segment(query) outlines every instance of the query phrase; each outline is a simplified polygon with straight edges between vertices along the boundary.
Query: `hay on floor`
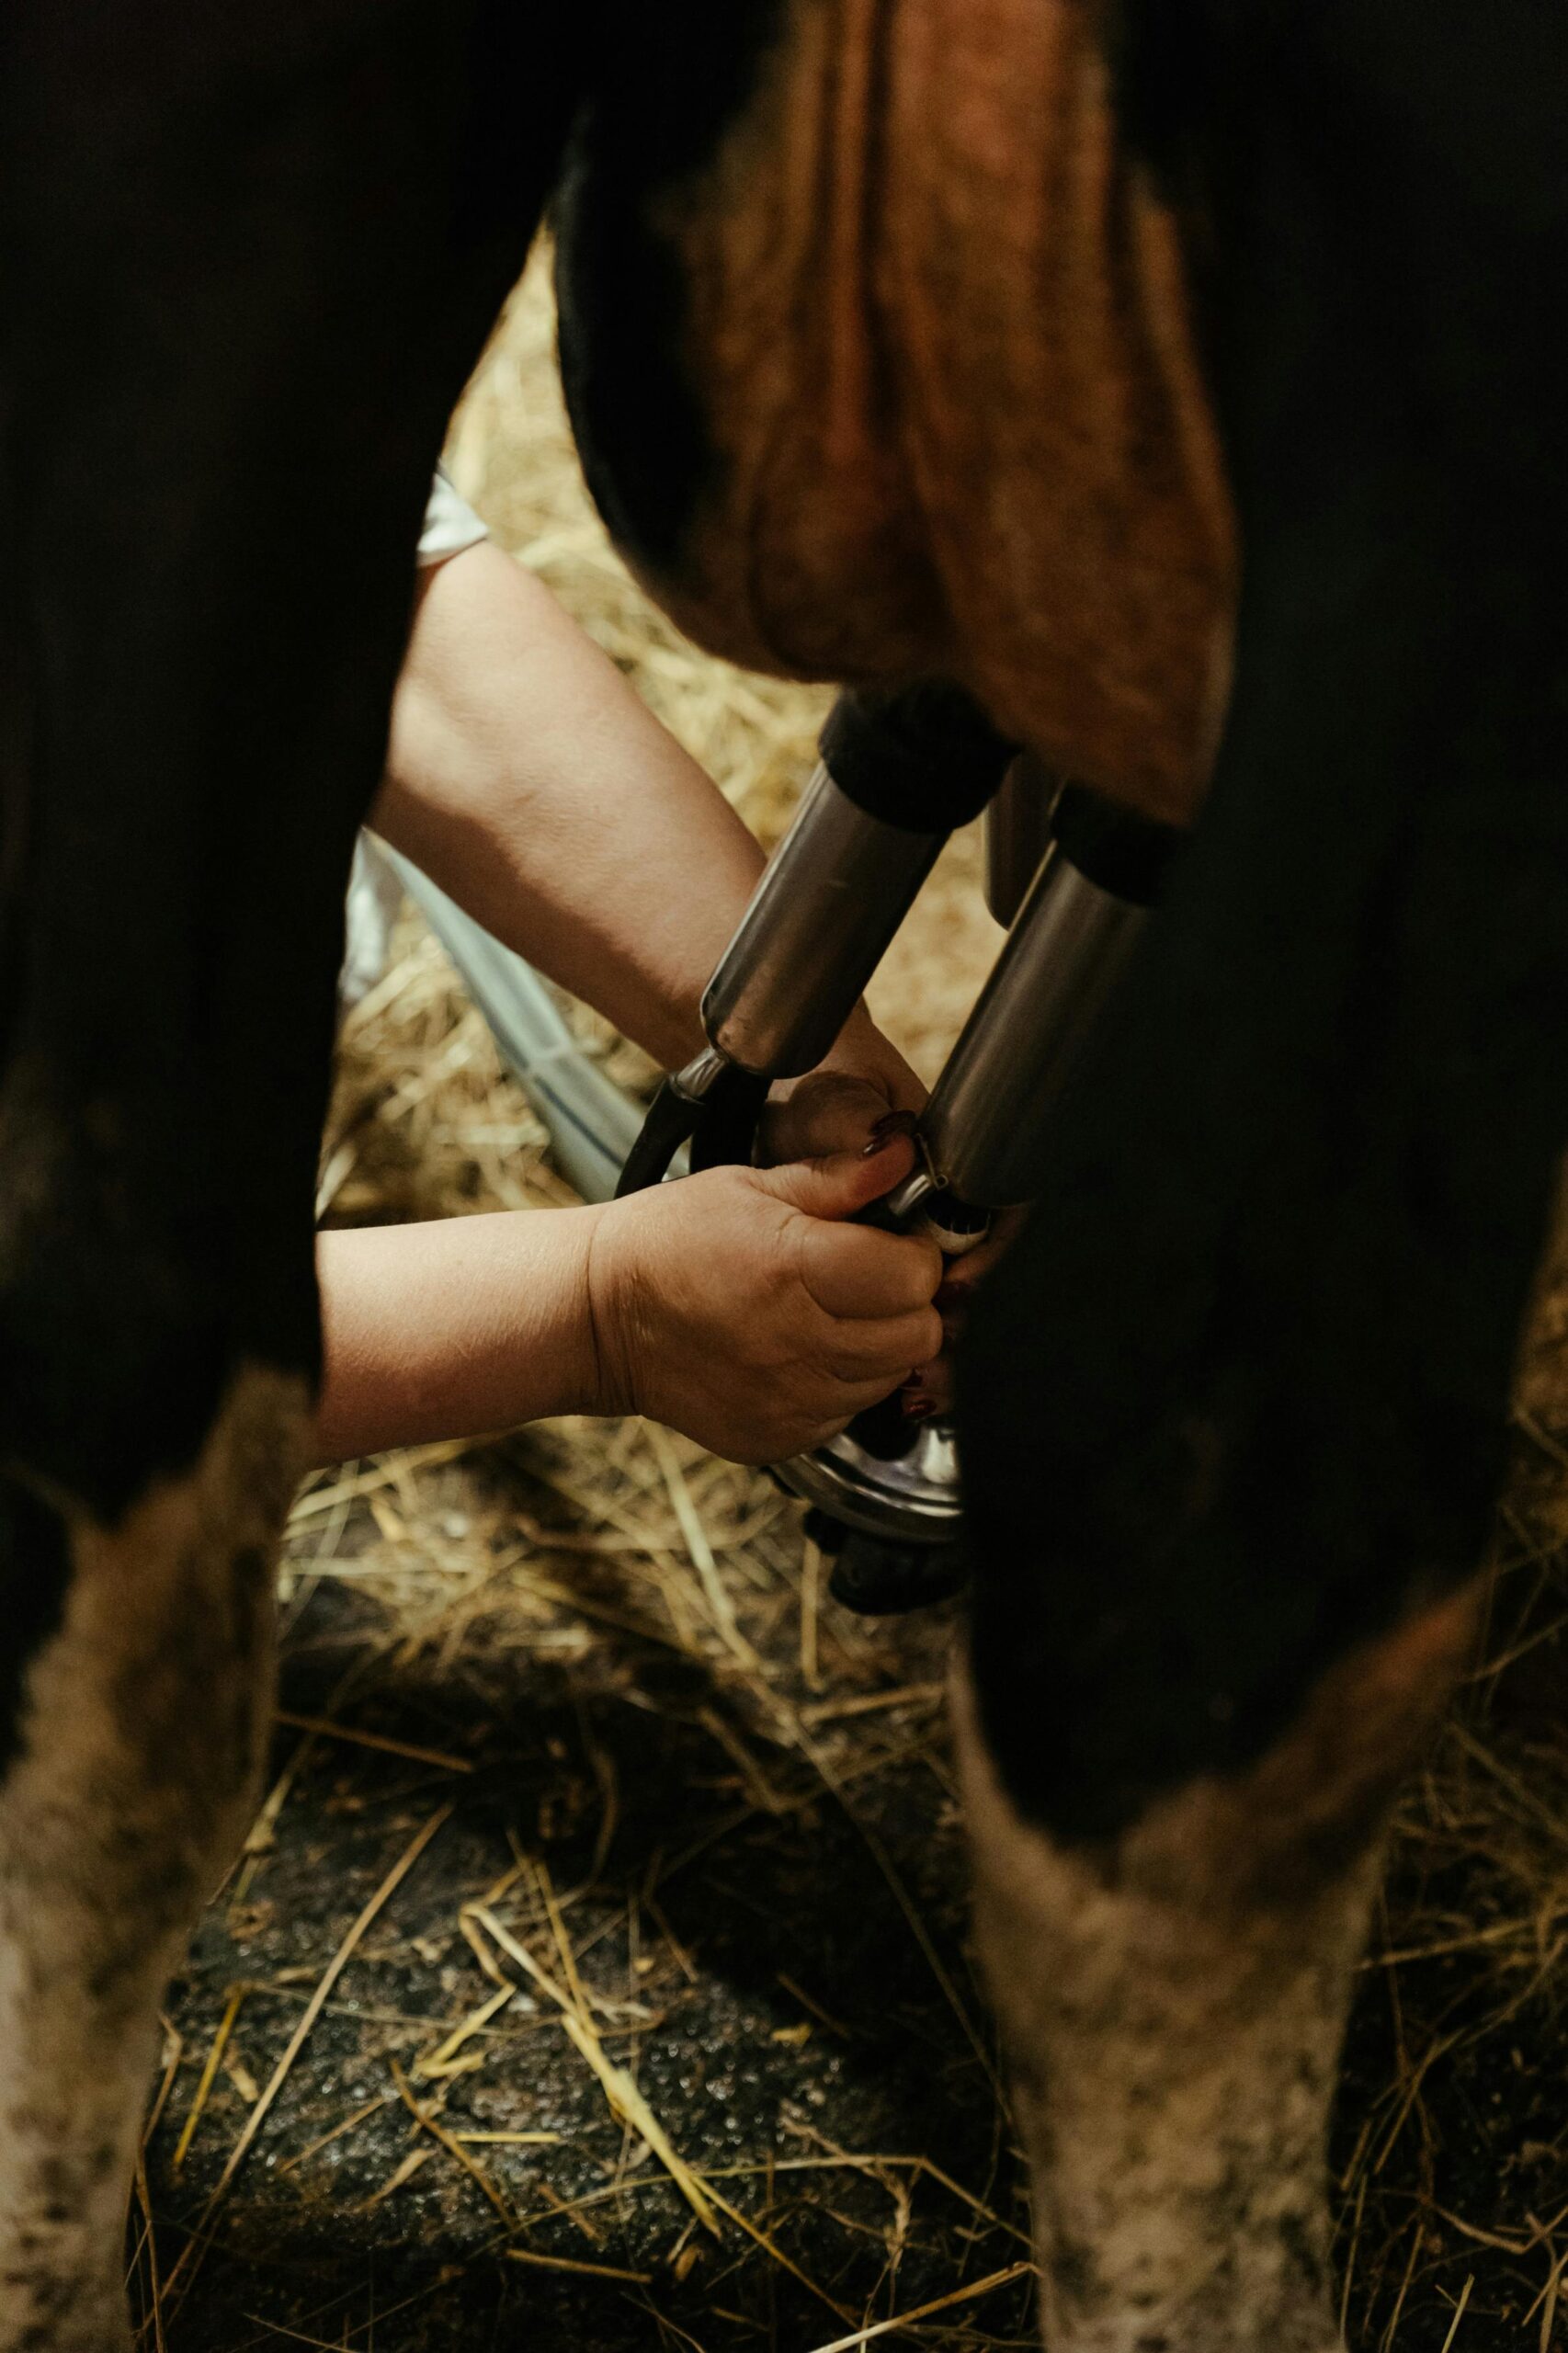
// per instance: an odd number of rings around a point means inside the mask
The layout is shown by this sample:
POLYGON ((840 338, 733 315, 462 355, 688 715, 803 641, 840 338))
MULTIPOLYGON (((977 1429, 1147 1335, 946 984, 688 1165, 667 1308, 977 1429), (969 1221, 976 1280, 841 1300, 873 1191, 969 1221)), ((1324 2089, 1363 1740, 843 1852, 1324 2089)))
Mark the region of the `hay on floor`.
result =
MULTIPOLYGON (((1030 2335, 1025 2190, 964 1930, 963 1864, 940 1703, 949 1624, 869 1629, 833 1608, 794 1511, 766 1481, 638 1425, 583 1422, 344 1466, 310 1483, 295 1508, 282 1575, 285 1697, 268 1800, 178 1988, 132 2241, 142 2344, 192 2353, 311 2343, 381 2352, 483 2342, 640 2347, 1021 2347, 1030 2335)), ((1502 1523, 1489 1644, 1430 1760, 1407 1790, 1355 2021, 1334 2162, 1348 2327, 1368 2353, 1467 2353, 1568 2342, 1568 2148, 1562 1949, 1568 1933, 1568 1756, 1562 1698, 1568 1523, 1567 1284, 1549 1288, 1523 1392, 1519 1473, 1502 1523)), ((498 538, 540 572, 768 839, 808 771, 825 697, 710 663, 649 608, 584 502, 551 374, 550 303, 537 265, 514 301, 453 426, 452 465, 498 538)), ((542 1135, 431 940, 407 915, 385 981, 347 1027, 323 1170, 327 1215, 350 1220, 549 1207, 567 1197, 542 1135)), ((929 1074, 994 948, 967 839, 955 846, 875 992, 880 1017, 929 1074)), ((633 1085, 648 1070, 586 1018, 583 1030, 633 1085)))

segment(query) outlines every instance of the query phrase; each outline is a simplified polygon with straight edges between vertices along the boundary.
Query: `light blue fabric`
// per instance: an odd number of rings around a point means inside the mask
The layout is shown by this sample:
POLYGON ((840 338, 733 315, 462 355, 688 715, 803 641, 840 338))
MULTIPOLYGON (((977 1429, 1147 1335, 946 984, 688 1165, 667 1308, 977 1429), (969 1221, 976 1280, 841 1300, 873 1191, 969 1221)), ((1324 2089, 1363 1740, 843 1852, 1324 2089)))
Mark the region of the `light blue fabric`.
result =
POLYGON ((417 562, 422 568, 430 567, 488 538, 486 528, 473 509, 460 495, 444 468, 438 466, 434 479, 417 551, 417 562))

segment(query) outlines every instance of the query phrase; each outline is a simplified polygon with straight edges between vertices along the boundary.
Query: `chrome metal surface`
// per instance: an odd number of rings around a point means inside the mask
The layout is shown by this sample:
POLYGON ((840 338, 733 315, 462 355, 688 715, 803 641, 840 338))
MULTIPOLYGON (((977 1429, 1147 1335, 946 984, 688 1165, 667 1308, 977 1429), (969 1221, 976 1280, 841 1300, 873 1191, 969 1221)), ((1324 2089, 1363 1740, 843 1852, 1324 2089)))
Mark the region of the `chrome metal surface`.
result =
POLYGON ((798 1075, 813 1067, 831 1048, 931 868, 945 835, 909 832, 864 814, 819 765, 790 830, 779 844, 702 999, 703 1026, 712 1045, 744 1071, 772 1078, 798 1075))
POLYGON ((670 1083, 674 1091, 688 1102, 702 1102, 728 1066, 727 1057, 710 1044, 677 1073, 672 1075, 670 1083))
POLYGON ((900 1225, 906 1225, 914 1221, 922 1202, 936 1189, 935 1181, 926 1166, 918 1163, 910 1175, 886 1195, 881 1206, 888 1217, 900 1225))
POLYGON ((1097 888, 1053 847, 1047 854, 987 982, 922 1115, 920 1136, 932 1171, 939 1181, 968 1202, 994 1208, 1027 1200, 1038 1190, 1038 1168, 1053 1107, 1097 1016, 1127 962, 1146 918, 1146 912, 1097 888))
POLYGON ((950 1425, 935 1419, 919 1426, 909 1453, 893 1461, 882 1461, 863 1450, 846 1432, 814 1451, 774 1466, 774 1474, 790 1491, 849 1527, 910 1543, 951 1541, 962 1519, 956 1452, 950 1425))
POLYGON ((1061 780, 1027 754, 1021 754, 1010 764, 1000 789, 987 807, 983 817, 984 896, 992 916, 1004 926, 1011 926, 1037 873, 1050 841, 1051 811, 1061 780))
MULTIPOLYGON (((998 1208, 1033 1196, 1046 1131, 1062 1086, 1146 920, 1143 910, 1100 889, 1046 840, 1051 780, 1018 763, 1008 778, 1017 803, 1002 823, 1009 838, 1017 915, 994 970, 939 1078, 916 1132, 921 1160, 884 1207, 912 1232, 938 1227, 943 1201, 954 1195, 952 1229, 937 1234, 950 1252, 980 1239, 964 1225, 963 1207, 998 1208)), ((902 858, 892 829, 865 818, 820 771, 804 811, 776 857, 703 1004, 705 1026, 717 1047, 749 1069, 781 1073, 809 1067, 830 1045, 934 858, 938 841, 903 836, 902 858)), ((961 1526, 962 1502, 951 1426, 937 1420, 917 1426, 906 1454, 890 1461, 866 1450, 847 1430, 824 1447, 775 1467, 781 1484, 849 1528, 905 1545, 950 1543, 961 1526)))
POLYGON ((958 1222, 956 1212, 944 1215, 943 1203, 951 1204, 951 1197, 939 1188, 933 1188, 915 1215, 909 1222, 908 1230, 935 1241, 949 1259, 968 1255, 986 1241, 990 1229, 990 1218, 980 1222, 958 1222))

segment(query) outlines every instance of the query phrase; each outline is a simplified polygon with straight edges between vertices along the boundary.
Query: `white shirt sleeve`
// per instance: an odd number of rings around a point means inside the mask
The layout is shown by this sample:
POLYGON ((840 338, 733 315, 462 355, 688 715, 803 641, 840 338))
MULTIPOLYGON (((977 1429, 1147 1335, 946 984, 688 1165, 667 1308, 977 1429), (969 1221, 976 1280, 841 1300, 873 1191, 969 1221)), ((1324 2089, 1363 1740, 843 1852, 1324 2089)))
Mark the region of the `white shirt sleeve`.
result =
POLYGON ((459 494, 443 467, 437 468, 417 550, 417 563, 420 568, 432 567, 489 537, 485 526, 477 515, 459 494))

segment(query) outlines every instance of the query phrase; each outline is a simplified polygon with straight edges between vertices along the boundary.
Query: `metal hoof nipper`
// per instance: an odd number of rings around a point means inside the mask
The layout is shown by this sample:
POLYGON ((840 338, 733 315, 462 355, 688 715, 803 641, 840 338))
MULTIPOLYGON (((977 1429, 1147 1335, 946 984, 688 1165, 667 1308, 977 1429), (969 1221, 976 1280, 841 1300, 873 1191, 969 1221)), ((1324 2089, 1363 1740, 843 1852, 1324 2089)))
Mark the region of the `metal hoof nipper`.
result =
MULTIPOLYGON (((821 763, 708 987, 701 1008, 708 1050, 661 1086, 620 1178, 621 1194, 661 1180, 683 1143, 694 1167, 748 1158, 768 1086, 813 1068, 843 1029, 951 831, 987 809, 989 900, 1009 935, 916 1127, 916 1169, 867 1216, 892 1228, 927 1232, 952 1256, 983 1241, 994 1211, 1030 1199, 1054 1104, 1101 1007, 1122 972, 1180 835, 1116 810, 1079 787, 1061 787, 1006 743, 958 689, 933 685, 882 698, 842 696, 823 731, 821 763)), ((812 1506, 807 1529, 835 1562, 829 1588, 842 1603, 867 1615, 893 1614, 949 1597, 963 1584, 961 1495, 952 1425, 905 1420, 895 1399, 861 1415, 828 1445, 774 1467, 778 1483, 812 1506)))

